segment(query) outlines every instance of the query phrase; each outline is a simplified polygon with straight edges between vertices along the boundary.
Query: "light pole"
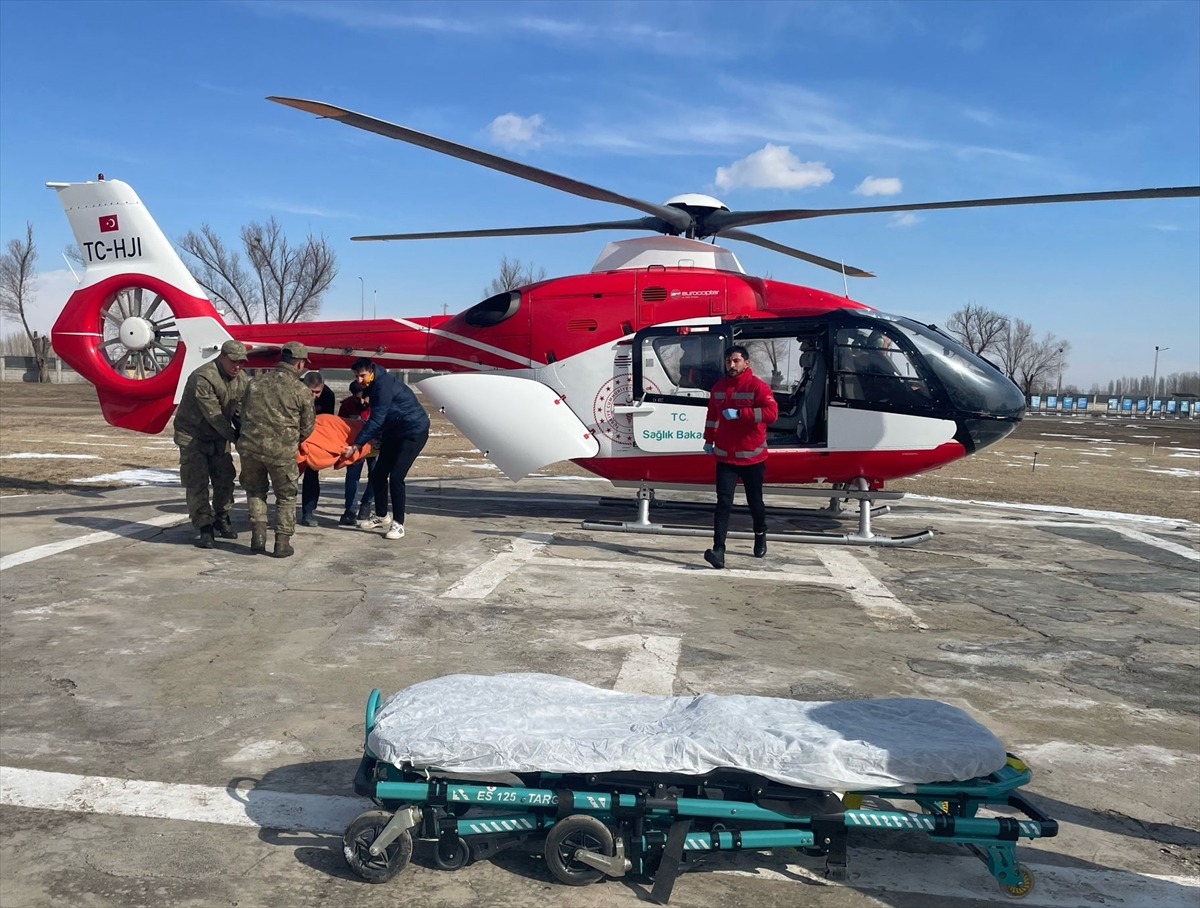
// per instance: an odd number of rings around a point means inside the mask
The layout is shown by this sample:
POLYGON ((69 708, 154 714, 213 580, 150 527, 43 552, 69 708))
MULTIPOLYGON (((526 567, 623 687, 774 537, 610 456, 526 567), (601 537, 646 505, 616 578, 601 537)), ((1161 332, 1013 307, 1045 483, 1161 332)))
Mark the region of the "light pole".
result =
POLYGON ((373 319, 377 319, 377 290, 373 290, 373 319))
POLYGON ((1061 406, 1062 369, 1062 355, 1066 347, 1060 347, 1056 353, 1058 370, 1057 385, 1057 403, 1060 408, 1061 406))
POLYGON ((361 276, 359 277, 360 285, 360 320, 365 319, 365 285, 361 276))
POLYGON ((1170 348, 1155 345, 1155 355, 1152 381, 1148 403, 1148 411, 1147 416, 1152 418, 1153 410, 1153 400, 1156 393, 1157 383, 1157 370, 1159 353, 1170 348))

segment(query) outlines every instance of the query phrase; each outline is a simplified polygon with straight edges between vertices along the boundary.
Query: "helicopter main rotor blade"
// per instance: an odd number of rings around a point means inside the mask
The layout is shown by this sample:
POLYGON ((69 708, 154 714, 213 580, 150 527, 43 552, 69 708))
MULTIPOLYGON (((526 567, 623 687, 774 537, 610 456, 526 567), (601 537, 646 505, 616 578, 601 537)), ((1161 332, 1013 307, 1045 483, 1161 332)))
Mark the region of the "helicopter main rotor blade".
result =
POLYGON ((926 203, 902 204, 833 209, 785 209, 737 212, 715 211, 706 218, 703 226, 709 235, 728 235, 728 229, 749 225, 850 214, 897 212, 1075 202, 1193 197, 1200 196, 1200 186, 1163 188, 977 199, 926 203))
POLYGON ((268 95, 268 100, 381 135, 422 147, 582 197, 633 208, 662 219, 677 232, 687 231, 692 225, 692 217, 681 210, 626 196, 554 173, 382 120, 318 101, 268 95))
POLYGON ((876 277, 873 273, 869 272, 789 247, 749 232, 737 229, 726 229, 720 235, 722 239, 734 239, 751 243, 844 274, 849 277, 876 277))
POLYGON ((655 232, 666 232, 664 222, 654 216, 641 219, 631 219, 573 225, 507 228, 380 235, 356 236, 350 238, 354 241, 409 240, 545 235, 566 234, 613 229, 630 230, 645 230, 655 232))

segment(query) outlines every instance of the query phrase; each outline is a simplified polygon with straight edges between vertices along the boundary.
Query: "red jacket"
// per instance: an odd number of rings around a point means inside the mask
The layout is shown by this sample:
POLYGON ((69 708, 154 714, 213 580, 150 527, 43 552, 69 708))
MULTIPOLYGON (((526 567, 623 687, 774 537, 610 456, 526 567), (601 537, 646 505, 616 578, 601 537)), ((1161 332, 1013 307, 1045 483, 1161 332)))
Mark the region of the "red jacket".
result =
POLYGON ((768 385, 756 377, 748 367, 735 378, 723 377, 713 386, 709 400, 704 438, 714 446, 714 453, 719 461, 737 465, 749 465, 767 460, 766 427, 778 417, 778 405, 768 385), (726 409, 738 410, 735 420, 726 419, 721 412, 726 409))

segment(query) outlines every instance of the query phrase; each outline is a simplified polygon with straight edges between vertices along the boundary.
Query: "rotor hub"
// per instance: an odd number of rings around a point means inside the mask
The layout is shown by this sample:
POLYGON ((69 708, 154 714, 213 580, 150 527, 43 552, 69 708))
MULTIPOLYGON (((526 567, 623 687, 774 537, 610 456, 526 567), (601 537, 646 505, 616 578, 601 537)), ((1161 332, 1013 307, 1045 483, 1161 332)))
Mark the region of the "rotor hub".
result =
POLYGON ((156 338, 156 331, 154 325, 147 319, 137 316, 130 316, 123 320, 120 326, 119 335, 121 343, 129 350, 139 351, 147 349, 156 338))

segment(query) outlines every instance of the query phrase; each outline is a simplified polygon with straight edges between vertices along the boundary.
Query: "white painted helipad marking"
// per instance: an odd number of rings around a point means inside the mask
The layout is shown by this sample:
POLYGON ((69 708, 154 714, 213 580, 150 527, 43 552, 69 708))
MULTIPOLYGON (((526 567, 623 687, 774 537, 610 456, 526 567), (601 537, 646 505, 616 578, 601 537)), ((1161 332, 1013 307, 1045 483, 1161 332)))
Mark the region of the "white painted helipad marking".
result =
POLYGON ((88 545, 120 538, 137 538, 152 528, 159 528, 171 526, 189 521, 188 515, 160 515, 144 521, 126 523, 110 531, 103 531, 33 547, 16 552, 0 558, 0 571, 35 561, 77 548, 88 545))
MULTIPOLYGON (((846 590, 854 601, 881 628, 894 628, 898 622, 905 622, 916 628, 927 627, 912 610, 901 602, 850 553, 828 548, 819 548, 816 553, 829 573, 825 574, 811 573, 792 568, 752 570, 726 569, 720 572, 720 577, 735 577, 767 582, 822 585, 846 590)), ((717 576, 708 568, 642 563, 615 563, 607 560, 591 559, 548 558, 539 560, 531 566, 579 569, 600 569, 623 574, 660 574, 695 577, 699 575, 717 576)))
POLYGON ((633 693, 664 695, 673 695, 673 687, 681 651, 681 637, 630 634, 579 642, 578 645, 593 651, 624 650, 628 652, 614 684, 614 690, 633 693))
MULTIPOLYGON (((698 575, 715 576, 707 565, 685 566, 626 561, 621 563, 597 559, 572 559, 555 557, 542 559, 535 563, 537 567, 557 567, 601 569, 620 574, 662 574, 694 577, 698 575)), ((758 570, 726 569, 720 575, 774 582, 805 583, 824 585, 840 585, 827 574, 804 573, 798 570, 785 568, 777 570, 769 569, 758 570)))
MULTIPOLYGON (((1019 526, 1028 527, 1107 529, 1131 539, 1181 556, 1187 559, 1200 561, 1200 552, 1186 546, 1145 533, 1130 527, 1125 527, 1108 522, 1087 523, 1067 521, 1023 520, 1019 526)), ((977 523, 1012 526, 1012 521, 994 518, 956 517, 937 517, 940 522, 977 523)), ((1153 518, 1154 522, 1169 522, 1173 526, 1190 526, 1189 522, 1184 520, 1168 521, 1164 518, 1153 518)), ((1132 515, 1117 515, 1124 518, 1132 515)))
POLYGON ((12 806, 107 815, 144 817, 285 830, 341 834, 357 815, 373 807, 372 802, 361 798, 134 780, 0 767, 0 804, 12 806))
MULTIPOLYGON (((0 805, 81 813, 151 818, 340 835, 357 814, 375 807, 369 800, 352 797, 144 781, 0 767, 0 805)), ((1035 887, 1023 904, 1053 908, 1094 908, 1099 896, 1106 902, 1150 908, 1191 908, 1200 896, 1200 878, 1146 874, 1105 868, 1093 870, 1025 863, 1035 876, 1035 887)), ((1002 896, 977 858, 904 853, 850 847, 849 862, 852 889, 937 895, 971 901, 1002 896)), ((805 866, 778 863, 772 868, 770 856, 760 852, 722 854, 711 872, 742 875, 794 884, 798 877, 833 887, 805 866)))
POLYGON ((819 547, 815 553, 832 577, 841 582, 852 598, 876 623, 885 626, 901 621, 922 629, 927 627, 910 608, 899 601, 877 577, 851 552, 828 547, 819 547))
MULTIPOLYGON (((1192 908, 1200 897, 1200 877, 1156 875, 1107 868, 1085 869, 1021 862, 1034 874, 1034 889, 1018 904, 1051 908, 1094 908, 1098 903, 1154 908, 1192 908)), ((850 847, 848 856, 849 886, 855 889, 938 896, 965 901, 1008 901, 978 858, 904 853, 850 847)), ((712 872, 746 876, 794 883, 798 877, 833 887, 812 870, 801 865, 763 866, 763 856, 750 853, 722 855, 721 861, 743 866, 727 870, 714 867, 712 872)))
POLYGON ((442 594, 440 598, 475 599, 485 599, 495 588, 545 547, 553 538, 553 534, 539 533, 525 533, 513 540, 510 551, 498 553, 464 577, 442 594))

